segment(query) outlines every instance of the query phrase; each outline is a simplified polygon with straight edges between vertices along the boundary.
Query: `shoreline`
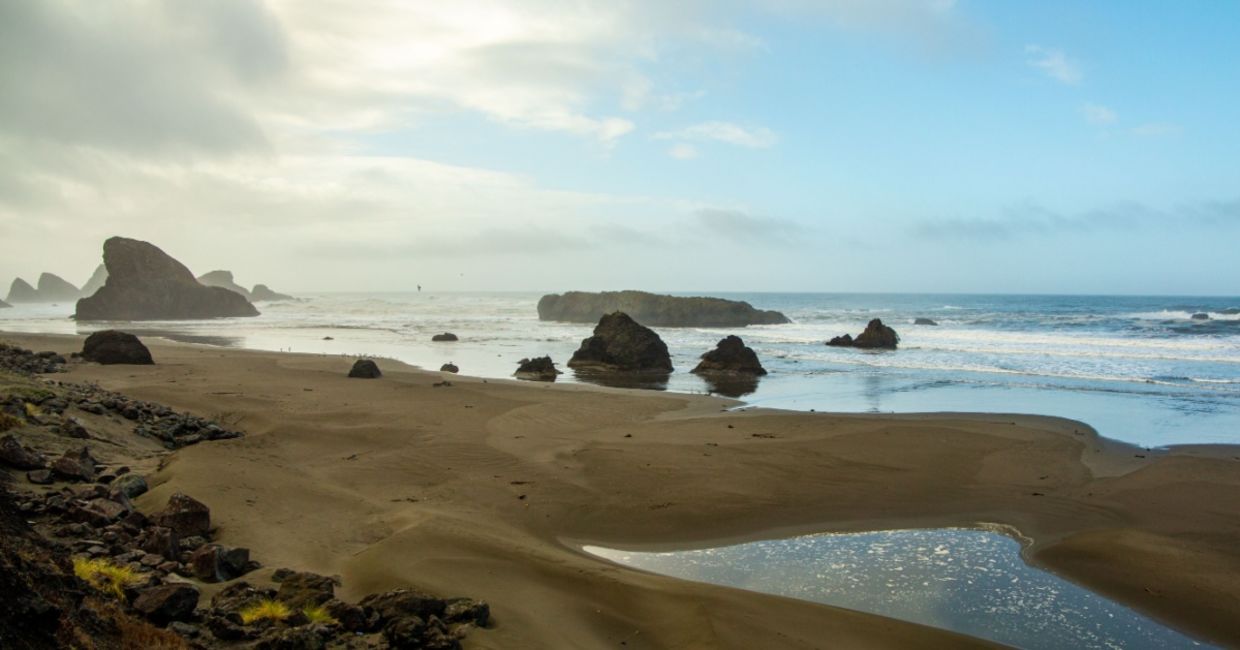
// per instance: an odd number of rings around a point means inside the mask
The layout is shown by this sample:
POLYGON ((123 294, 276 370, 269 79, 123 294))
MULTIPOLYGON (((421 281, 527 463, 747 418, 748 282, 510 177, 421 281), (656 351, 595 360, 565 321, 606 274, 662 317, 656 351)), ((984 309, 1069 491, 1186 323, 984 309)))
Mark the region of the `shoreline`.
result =
MULTIPOLYGON (((854 645, 893 647, 963 640, 888 619, 724 588, 695 585, 621 569, 565 544, 567 540, 614 546, 786 537, 788 532, 840 532, 997 522, 1034 540, 1021 554, 1041 567, 1187 633, 1221 643, 1240 644, 1225 603, 1236 601, 1240 528, 1225 515, 1240 508, 1240 446, 1190 445, 1152 451, 1102 438, 1074 421, 1039 416, 990 414, 835 414, 773 410, 705 396, 606 389, 587 385, 552 386, 442 374, 381 360, 386 376, 375 384, 343 379, 348 357, 250 351, 148 341, 159 365, 150 368, 77 366, 66 376, 206 415, 213 408, 241 414, 248 438, 183 450, 159 473, 151 504, 179 486, 213 499, 224 537, 307 570, 346 574, 359 591, 406 583, 478 594, 494 606, 499 627, 470 637, 467 647, 615 644, 625 626, 635 626, 651 648, 672 645, 743 647, 746 639, 768 646, 816 647, 813 638, 846 638, 854 645), (741 630, 720 620, 726 611, 762 629, 741 630), (405 547, 408 542, 447 560, 442 567, 405 547), (295 514, 318 509, 319 535, 295 514), (427 380, 447 377, 454 386, 434 389, 427 380), (542 615, 555 616, 563 629, 548 630, 542 615), (355 462, 341 451, 369 447, 355 462), (286 549, 288 539, 305 539, 307 548, 286 549), (286 503, 264 497, 284 487, 286 503), (583 610, 582 599, 599 604, 594 614, 583 610), (375 482, 375 472, 388 472, 393 481, 375 482), (724 608, 704 615, 705 602, 724 608)), ((0 337, 34 349, 77 350, 82 336, 5 334, 0 337)))

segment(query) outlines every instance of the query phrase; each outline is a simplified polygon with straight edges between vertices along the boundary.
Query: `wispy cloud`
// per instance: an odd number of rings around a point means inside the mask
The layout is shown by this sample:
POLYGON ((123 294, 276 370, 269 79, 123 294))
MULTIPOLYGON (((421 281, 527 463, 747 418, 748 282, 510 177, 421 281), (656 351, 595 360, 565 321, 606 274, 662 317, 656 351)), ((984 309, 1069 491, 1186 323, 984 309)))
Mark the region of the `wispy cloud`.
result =
POLYGON ((693 145, 686 143, 676 143, 668 151, 668 155, 679 160, 688 160, 697 158, 699 154, 697 149, 693 145))
POLYGON ((1035 203, 1027 203, 1011 207, 992 218, 947 218, 924 221, 913 225, 909 233, 915 238, 930 240, 998 241, 1030 237, 1052 237, 1072 233, 1128 231, 1138 229, 1169 228, 1179 230, 1188 227, 1214 228, 1240 226, 1240 199, 1226 201, 1201 201, 1176 205, 1170 208, 1158 208, 1135 202, 1123 202, 1083 212, 1067 214, 1051 210, 1035 203))
POLYGON ((1062 83, 1070 85, 1078 85, 1083 79, 1083 73, 1078 63, 1070 58, 1062 50, 1044 47, 1037 45, 1026 45, 1027 64, 1062 83))
POLYGON ((710 234, 720 238, 742 243, 789 244, 796 242, 800 236, 806 234, 806 228, 799 223, 784 219, 754 215, 742 210, 714 208, 703 208, 695 211, 694 216, 698 225, 704 227, 710 234))
POLYGON ((1118 115, 1113 109, 1099 104, 1091 103, 1085 103, 1081 108, 1082 115, 1091 124, 1103 126, 1113 124, 1118 121, 1118 115))
POLYGON ((657 133, 654 138, 665 140, 696 141, 715 141, 750 148, 770 148, 778 142, 778 135, 772 130, 766 127, 748 127, 725 121, 708 121, 677 130, 657 133))

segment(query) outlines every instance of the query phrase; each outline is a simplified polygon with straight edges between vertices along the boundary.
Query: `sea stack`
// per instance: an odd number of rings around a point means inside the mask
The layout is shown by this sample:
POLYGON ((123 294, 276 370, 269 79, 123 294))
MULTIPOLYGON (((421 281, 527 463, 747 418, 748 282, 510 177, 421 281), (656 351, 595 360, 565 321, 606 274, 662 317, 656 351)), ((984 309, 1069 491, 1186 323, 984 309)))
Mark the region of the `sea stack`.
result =
POLYGON ((105 283, 107 279, 107 270, 105 265, 101 264, 95 269, 92 275, 80 290, 81 297, 89 297, 99 290, 105 283))
POLYGON ((825 345, 839 347, 853 347, 865 349, 896 349, 900 338, 894 329, 883 324, 881 319, 871 319, 863 333, 854 338, 850 335, 846 334, 842 336, 835 337, 828 341, 825 345))
POLYGON ((243 296, 248 300, 252 300, 251 293, 246 289, 235 282, 232 273, 226 270, 215 270, 198 277, 197 280, 200 284, 210 287, 218 287, 223 288, 243 296))
POLYGON ((63 279, 53 274, 45 272, 40 275, 37 285, 38 298, 44 302, 58 302, 75 300, 80 297, 79 289, 63 279))
POLYGON ((11 284, 7 299, 8 303, 25 303, 38 302, 39 298, 36 289, 27 282, 21 278, 15 278, 11 284))
POLYGON ((673 368, 667 346, 654 331, 638 323, 625 313, 617 311, 603 316, 593 331, 593 336, 586 338, 567 364, 570 368, 594 370, 634 372, 671 372, 673 368))
POLYGON ((272 290, 265 284, 256 284, 250 293, 252 302, 262 302, 291 301, 296 299, 292 296, 276 292, 272 290))
POLYGON ((9 308, 11 308, 11 305, 2 300, 0 300, 0 309, 9 308))
POLYGON ((661 295, 638 291, 624 291, 595 293, 571 291, 564 294, 548 294, 540 299, 537 307, 540 320, 575 322, 595 322, 604 315, 620 311, 643 323, 664 327, 740 327, 759 324, 785 324, 791 321, 778 311, 757 310, 746 302, 707 297, 682 297, 661 295))
POLYGON ((745 345, 741 337, 730 335, 719 341, 716 348, 703 354, 700 362, 691 372, 697 374, 724 374, 761 376, 767 374, 753 349, 745 345))
POLYGON ((79 320, 175 320, 257 316, 258 312, 243 296, 223 288, 202 286, 185 266, 148 242, 113 236, 104 243, 104 262, 108 275, 105 285, 94 294, 78 301, 75 317, 79 320))

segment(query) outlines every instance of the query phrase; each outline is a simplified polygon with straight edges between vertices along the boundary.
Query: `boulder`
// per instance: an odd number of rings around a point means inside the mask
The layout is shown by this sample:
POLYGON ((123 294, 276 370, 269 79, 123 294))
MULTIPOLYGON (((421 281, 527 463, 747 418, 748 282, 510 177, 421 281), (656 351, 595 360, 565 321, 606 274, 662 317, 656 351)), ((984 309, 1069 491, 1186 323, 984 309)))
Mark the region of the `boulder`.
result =
POLYGON ((829 346, 845 347, 849 347, 853 346, 853 340, 851 334, 846 334, 834 337, 825 343, 829 346))
POLYGON ((27 282, 21 278, 15 278, 11 285, 7 299, 8 303, 25 303, 38 302, 39 298, 36 289, 27 282))
POLYGON ((517 370, 513 375, 519 379, 538 381, 555 381, 557 375, 561 374, 549 356, 545 356, 534 358, 524 358, 519 361, 519 365, 517 370))
POLYGON ((752 348, 745 346, 743 341, 739 336, 729 335, 717 343, 716 348, 705 353, 700 357, 701 361, 691 372, 697 374, 727 374, 764 375, 768 372, 762 367, 756 354, 752 348))
POLYGON ((45 302, 64 302, 76 300, 80 297, 81 293, 78 288, 61 278, 53 274, 45 272, 41 274, 37 282, 38 300, 45 302))
POLYGON ((171 529, 181 538, 189 537, 197 535, 206 536, 210 529, 210 511, 207 506, 181 492, 177 492, 171 496, 165 509, 152 516, 152 521, 157 525, 171 529))
POLYGON ((640 291, 602 292, 598 293, 570 291, 564 294, 548 294, 540 299, 537 307, 540 320, 576 322, 595 322, 604 315, 619 311, 628 314, 638 321, 654 326, 677 327, 740 327, 759 324, 785 324, 791 321, 780 312, 756 309, 746 302, 707 297, 683 297, 654 294, 640 291))
POLYGON ((454 342, 459 340, 457 336, 453 333, 445 332, 446 333, 437 334, 432 336, 432 342, 454 342))
POLYGON ((459 373, 459 367, 454 364, 450 362, 442 365, 440 369, 441 372, 459 373))
POLYGON ((307 572, 298 572, 281 569, 275 572, 272 577, 272 581, 280 584, 276 598, 294 609, 299 610, 311 606, 323 605, 334 598, 335 580, 329 577, 307 572))
POLYGON ((446 606, 441 619, 450 624, 467 623, 486 628, 490 620, 490 609, 487 603, 467 598, 454 598, 446 601, 446 606))
POLYGON ((134 608, 150 620, 163 626, 174 621, 184 621, 190 619, 198 605, 199 593, 198 588, 186 583, 168 583, 140 590, 132 604, 134 608))
POLYGON ((937 322, 931 319, 927 318, 919 318, 914 319, 914 325, 937 326, 938 324, 937 322))
POLYGON ((153 360, 149 350, 135 335, 115 330, 106 330, 92 333, 85 341, 81 355, 83 359, 105 365, 123 364, 130 365, 153 365, 153 360))
POLYGON ((256 316, 258 312, 243 296, 219 287, 207 287, 200 284, 186 267, 150 243, 113 236, 104 243, 104 260, 108 275, 105 285, 92 295, 78 300, 75 317, 79 320, 169 320, 256 316))
POLYGON ((27 472, 26 476, 28 481, 33 484, 40 485, 51 485, 54 481, 52 471, 44 469, 27 472))
POLYGON ((187 563, 191 573, 197 578, 205 582, 215 582, 232 580, 245 574, 250 570, 250 560, 249 549, 240 547, 227 547, 216 544, 206 544, 193 551, 187 563))
POLYGON ((47 467, 46 459, 40 453, 22 445, 13 435, 7 434, 0 438, 0 462, 20 470, 40 470, 47 467))
POLYGON ((70 508, 68 515, 72 520, 88 524, 96 528, 103 528, 123 518, 129 511, 123 504, 104 498, 95 498, 84 503, 76 504, 70 508))
POLYGON ((1199 312, 1191 315, 1191 320, 1210 320, 1209 313, 1199 312))
POLYGON ((623 312, 613 312, 602 317, 596 326, 591 337, 585 339, 567 364, 570 368, 611 371, 638 372, 642 371, 669 372, 673 370, 667 346, 654 331, 640 324, 623 312))
POLYGON ((347 377, 354 378, 361 378, 372 379, 381 377, 382 374, 377 365, 373 360, 367 359, 359 359, 354 363, 347 377))
POLYGON ((92 295, 105 285, 108 276, 106 266, 101 263, 95 270, 92 275, 83 286, 80 291, 82 297, 87 297, 92 295))
POLYGON ((168 560, 175 560, 179 558, 181 551, 180 538, 173 529, 162 526, 156 525, 148 528, 141 533, 135 542, 136 546, 144 552, 158 555, 168 560))
POLYGON ((296 299, 292 296, 276 292, 272 290, 264 284, 256 284, 251 292, 251 300, 256 302, 261 301, 271 302, 278 301, 290 301, 296 299))
POLYGON ((898 335, 894 329, 883 324, 880 319, 871 319, 863 333, 854 338, 847 334, 833 338, 825 344, 829 346, 848 347, 854 347, 866 349, 896 349, 899 341, 898 335))
POLYGON ((65 416, 62 420, 58 428, 58 432, 66 436, 77 439, 87 439, 90 437, 88 432, 82 422, 76 418, 69 416, 65 416))
POLYGON ((88 448, 82 447, 79 451, 68 450, 59 458, 52 462, 51 469, 57 476, 69 480, 92 482, 97 478, 97 462, 91 455, 88 448))
POLYGON ((149 490, 148 484, 144 477, 139 475, 130 473, 118 477, 112 484, 112 488, 122 493, 127 497, 132 499, 142 495, 149 490))
POLYGON ((252 300, 251 293, 246 289, 235 282, 231 272, 224 270, 215 270, 198 277, 196 281, 205 286, 223 288, 238 294, 244 297, 248 300, 252 300))
POLYGON ((411 589, 396 589, 386 592, 367 596, 359 602, 359 606, 376 611, 384 622, 392 621, 411 616, 419 617, 424 619, 434 616, 438 617, 443 615, 447 606, 445 601, 428 594, 411 589))

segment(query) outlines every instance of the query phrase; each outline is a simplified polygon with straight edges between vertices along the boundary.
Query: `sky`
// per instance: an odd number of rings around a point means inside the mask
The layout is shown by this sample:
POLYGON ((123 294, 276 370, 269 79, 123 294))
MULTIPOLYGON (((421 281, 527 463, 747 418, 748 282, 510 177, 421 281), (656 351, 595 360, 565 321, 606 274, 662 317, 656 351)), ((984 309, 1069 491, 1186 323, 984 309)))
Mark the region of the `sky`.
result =
POLYGON ((522 290, 791 291, 1240 295, 1240 44, 1240 2, 876 0, 489 1, 225 0, 0 0, 0 284, 50 271, 80 286, 101 261, 102 240, 116 234, 151 241, 198 273, 228 268, 244 286, 263 282, 280 291, 522 290))

